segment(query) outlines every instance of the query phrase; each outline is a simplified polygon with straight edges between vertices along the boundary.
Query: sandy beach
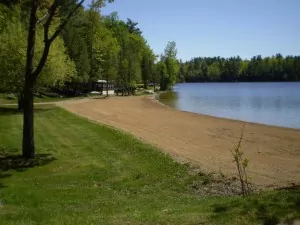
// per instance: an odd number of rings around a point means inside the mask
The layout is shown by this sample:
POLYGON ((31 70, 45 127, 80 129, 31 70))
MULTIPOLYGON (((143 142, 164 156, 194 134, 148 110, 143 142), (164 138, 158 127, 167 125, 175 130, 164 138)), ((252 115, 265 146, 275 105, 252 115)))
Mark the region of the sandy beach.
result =
MULTIPOLYGON (((134 97, 113 97, 106 99, 89 99, 61 102, 58 105, 72 112, 98 122, 112 126, 132 134, 144 141, 152 144, 158 147, 178 160, 191 163, 199 166, 203 171, 210 172, 221 172, 229 176, 236 176, 236 170, 230 150, 235 146, 241 134, 242 122, 175 110, 159 103, 153 98, 142 96, 134 97)), ((245 123, 244 136, 242 143, 242 150, 249 161, 249 177, 254 184, 264 187, 272 185, 282 185, 299 184, 300 180, 300 130, 276 127, 249 123, 245 123)))

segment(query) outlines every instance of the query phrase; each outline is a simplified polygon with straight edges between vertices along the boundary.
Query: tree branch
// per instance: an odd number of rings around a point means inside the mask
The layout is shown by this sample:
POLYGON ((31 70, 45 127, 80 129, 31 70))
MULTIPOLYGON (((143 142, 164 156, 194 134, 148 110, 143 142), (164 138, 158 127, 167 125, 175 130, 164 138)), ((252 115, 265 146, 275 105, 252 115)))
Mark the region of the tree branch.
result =
POLYGON ((56 10, 58 7, 59 0, 55 0, 51 6, 48 11, 48 15, 49 15, 47 20, 45 24, 44 25, 44 41, 45 43, 49 41, 49 37, 48 39, 49 33, 49 29, 52 21, 55 14, 56 10))
POLYGON ((51 42, 53 42, 55 39, 60 33, 64 27, 65 27, 69 20, 78 9, 80 7, 81 7, 84 1, 85 0, 81 0, 76 6, 69 14, 66 18, 60 25, 56 30, 52 36, 49 40, 51 42))
POLYGON ((44 50, 41 58, 39 62, 37 67, 32 74, 32 77, 35 82, 38 76, 41 72, 47 60, 48 55, 50 50, 50 47, 52 43, 57 37, 65 26, 69 20, 81 5, 83 4, 84 0, 81 0, 76 6, 69 14, 67 17, 56 30, 53 35, 49 39, 49 30, 52 20, 59 5, 60 0, 55 0, 51 6, 48 11, 48 15, 49 15, 46 22, 44 26, 44 50))
POLYGON ((44 16, 37 21, 36 25, 38 25, 39 24, 49 16, 49 15, 48 11, 44 16))

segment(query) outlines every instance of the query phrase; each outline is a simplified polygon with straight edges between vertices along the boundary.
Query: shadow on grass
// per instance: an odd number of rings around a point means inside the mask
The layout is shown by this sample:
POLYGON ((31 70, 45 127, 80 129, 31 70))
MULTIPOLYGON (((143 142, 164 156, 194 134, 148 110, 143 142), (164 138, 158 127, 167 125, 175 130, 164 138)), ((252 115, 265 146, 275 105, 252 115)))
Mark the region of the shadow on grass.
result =
POLYGON ((1 180, 8 177, 12 176, 13 175, 7 172, 11 172, 9 171, 23 172, 31 168, 47 165, 57 159, 50 154, 36 154, 35 158, 31 159, 25 159, 20 155, 16 155, 17 149, 14 149, 8 148, 4 146, 0 146, 0 188, 6 187, 2 184, 1 180))
POLYGON ((19 112, 17 108, 10 106, 4 107, 6 106, 0 106, 0 116, 5 115, 12 115, 21 114, 21 112, 19 112))
POLYGON ((22 172, 30 168, 41 166, 48 164, 55 160, 57 160, 50 154, 38 154, 32 159, 25 159, 21 157, 23 156, 17 155, 12 155, 0 156, 0 171, 4 171, 13 170, 20 172, 22 172))
MULTIPOLYGON (((23 113, 21 112, 17 109, 17 106, 0 106, 0 116, 17 115, 19 114, 20 115, 23 113)), ((34 112, 48 111, 53 109, 53 104, 52 106, 50 105, 40 105, 35 107, 34 112)))
POLYGON ((5 178, 11 177, 13 175, 5 173, 4 174, 1 170, 0 173, 0 189, 3 188, 7 187, 3 184, 2 184, 1 180, 5 178))
POLYGON ((297 219, 300 219, 300 185, 294 185, 280 190, 279 189, 268 193, 255 194, 249 197, 236 199, 228 202, 219 203, 212 205, 212 210, 214 213, 211 219, 214 220, 218 220, 220 218, 231 216, 237 218, 242 218, 246 217, 251 220, 252 219, 259 221, 264 225, 275 225, 280 224, 289 225, 293 225, 297 219))

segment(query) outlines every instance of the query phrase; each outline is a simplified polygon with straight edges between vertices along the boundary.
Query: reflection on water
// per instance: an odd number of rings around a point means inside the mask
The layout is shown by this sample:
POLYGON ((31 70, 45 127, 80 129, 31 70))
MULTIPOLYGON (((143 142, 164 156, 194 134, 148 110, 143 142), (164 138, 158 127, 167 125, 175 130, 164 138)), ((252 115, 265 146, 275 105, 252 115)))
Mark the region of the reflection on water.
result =
POLYGON ((167 93, 163 93, 159 95, 159 101, 171 107, 175 108, 180 109, 178 105, 178 93, 176 92, 165 92, 167 93))
POLYGON ((182 110, 205 114, 220 117, 235 119, 252 122, 288 127, 295 128, 300 128, 300 83, 199 83, 195 84, 182 84, 176 85, 175 91, 161 94, 158 99, 163 103, 175 108, 182 110))

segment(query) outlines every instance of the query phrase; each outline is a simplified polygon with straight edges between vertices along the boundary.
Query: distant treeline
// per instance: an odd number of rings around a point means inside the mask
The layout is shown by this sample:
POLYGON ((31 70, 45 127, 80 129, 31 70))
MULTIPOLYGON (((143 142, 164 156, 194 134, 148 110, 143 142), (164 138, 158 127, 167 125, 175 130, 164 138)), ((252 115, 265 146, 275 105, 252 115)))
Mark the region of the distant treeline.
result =
POLYGON ((284 57, 280 54, 276 54, 275 56, 262 58, 260 55, 254 57, 249 60, 243 60, 239 57, 224 58, 218 57, 198 57, 184 63, 181 63, 180 72, 178 77, 180 82, 234 82, 238 81, 243 82, 276 81, 300 81, 300 56, 290 56, 284 57))

